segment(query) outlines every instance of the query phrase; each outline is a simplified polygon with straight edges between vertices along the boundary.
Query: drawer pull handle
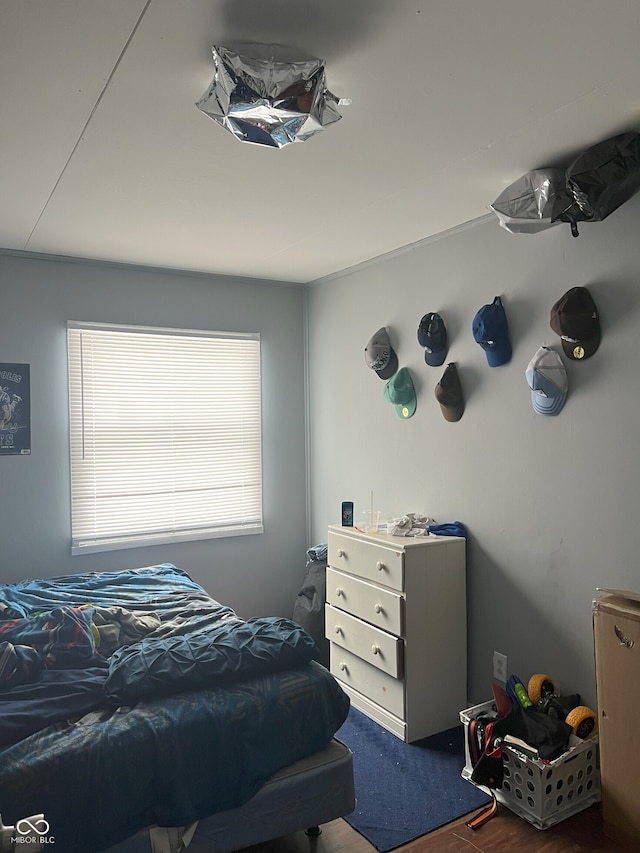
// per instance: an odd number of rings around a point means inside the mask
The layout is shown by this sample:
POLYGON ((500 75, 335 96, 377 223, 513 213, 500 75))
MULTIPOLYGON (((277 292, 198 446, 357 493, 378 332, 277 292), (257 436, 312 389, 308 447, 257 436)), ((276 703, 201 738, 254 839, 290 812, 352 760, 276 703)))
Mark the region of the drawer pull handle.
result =
POLYGON ((372 652, 375 656, 376 655, 380 654, 380 647, 374 644, 372 647, 372 652))
POLYGON ((383 608, 381 604, 377 603, 374 609, 376 614, 379 614, 383 612, 383 608))
POLYGON ((336 589, 336 593, 337 597, 340 597, 344 595, 342 588, 338 587, 336 589))
POLYGON ((340 670, 344 672, 347 671, 347 664, 343 661, 342 660, 339 664, 339 666, 340 670))
POLYGON ((382 561, 378 561, 376 564, 376 568, 380 571, 382 571, 386 568, 385 565, 382 561))
POLYGON ((341 626, 337 625, 336 625, 334 629, 335 633, 337 634, 341 634, 342 632, 341 626))
POLYGON ((340 559, 341 558, 345 556, 345 551, 341 548, 340 547, 337 551, 337 555, 340 559))

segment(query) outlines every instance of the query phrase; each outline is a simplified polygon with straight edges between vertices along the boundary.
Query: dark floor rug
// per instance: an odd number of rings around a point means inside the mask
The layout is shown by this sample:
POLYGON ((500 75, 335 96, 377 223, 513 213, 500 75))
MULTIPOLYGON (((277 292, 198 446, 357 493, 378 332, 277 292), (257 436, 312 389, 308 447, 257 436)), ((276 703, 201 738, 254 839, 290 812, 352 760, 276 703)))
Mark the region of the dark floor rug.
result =
POLYGON ((352 707, 348 717, 336 736, 352 750, 357 802, 355 811, 346 817, 346 821, 381 852, 385 853, 487 804, 491 797, 460 776, 465 763, 464 730, 462 725, 408 745, 352 707))

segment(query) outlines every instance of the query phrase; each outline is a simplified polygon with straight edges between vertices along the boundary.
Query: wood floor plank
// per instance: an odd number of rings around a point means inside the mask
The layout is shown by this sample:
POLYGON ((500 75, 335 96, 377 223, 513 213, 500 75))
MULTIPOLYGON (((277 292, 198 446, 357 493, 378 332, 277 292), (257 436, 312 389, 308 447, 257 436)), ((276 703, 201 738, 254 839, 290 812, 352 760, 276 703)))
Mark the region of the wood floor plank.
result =
MULTIPOLYGON (((504 807, 499 805, 497 814, 478 830, 472 831, 464 824, 469 817, 464 817, 396 849, 393 853, 629 853, 603 835, 600 805, 595 805, 546 830, 540 831, 504 807)), ((247 848, 245 853, 377 853, 376 849, 344 820, 335 820, 323 826, 322 835, 312 840, 302 832, 247 848)))

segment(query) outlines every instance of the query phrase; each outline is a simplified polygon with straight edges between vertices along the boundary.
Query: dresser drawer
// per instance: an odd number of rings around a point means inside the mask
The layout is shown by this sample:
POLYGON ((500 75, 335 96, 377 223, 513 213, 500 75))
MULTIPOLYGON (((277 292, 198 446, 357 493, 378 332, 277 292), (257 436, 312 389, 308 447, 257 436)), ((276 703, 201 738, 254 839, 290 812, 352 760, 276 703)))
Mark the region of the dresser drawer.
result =
POLYGON ((403 651, 404 645, 402 640, 328 604, 325 607, 325 636, 332 642, 348 650, 377 668, 396 678, 402 677, 403 667, 403 651))
POLYGON ((386 631, 399 636, 404 636, 403 619, 404 599, 401 594, 346 574, 329 567, 326 573, 326 599, 328 603, 348 612, 386 631))
POLYGON ((403 552, 389 547, 385 547, 381 538, 380 543, 355 538, 330 531, 328 538, 328 562, 332 567, 400 591, 404 590, 404 565, 403 552))
POLYGON ((392 714, 402 719, 405 711, 403 682, 394 678, 341 647, 331 644, 330 669, 331 673, 340 681, 381 706, 392 714))

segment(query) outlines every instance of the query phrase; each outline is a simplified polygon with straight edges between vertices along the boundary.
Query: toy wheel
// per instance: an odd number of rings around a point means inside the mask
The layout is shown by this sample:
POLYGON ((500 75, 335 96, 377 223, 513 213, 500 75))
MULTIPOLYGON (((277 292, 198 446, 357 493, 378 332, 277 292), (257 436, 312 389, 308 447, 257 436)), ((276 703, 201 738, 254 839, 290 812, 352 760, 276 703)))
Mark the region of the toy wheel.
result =
POLYGON ((587 738, 597 731, 598 723, 596 714, 593 710, 586 706, 578 706, 570 711, 566 717, 565 722, 572 727, 573 734, 582 739, 587 738))
POLYGON ((529 680, 527 690, 529 697, 534 705, 537 705, 542 697, 545 695, 556 693, 552 679, 548 675, 542 674, 534 674, 529 680))

